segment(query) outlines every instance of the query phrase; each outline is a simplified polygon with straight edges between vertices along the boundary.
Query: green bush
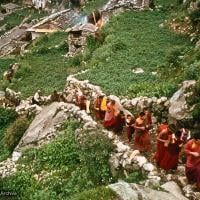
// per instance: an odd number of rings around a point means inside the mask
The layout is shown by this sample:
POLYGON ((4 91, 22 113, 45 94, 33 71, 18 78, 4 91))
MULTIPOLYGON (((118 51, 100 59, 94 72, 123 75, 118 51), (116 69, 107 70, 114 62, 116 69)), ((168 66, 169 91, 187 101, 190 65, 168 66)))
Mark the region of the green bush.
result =
MULTIPOLYGON (((108 159, 112 150, 112 144, 110 140, 100 132, 98 133, 81 131, 78 136, 74 133, 76 129, 81 127, 81 123, 75 120, 67 120, 65 124, 61 127, 61 131, 56 139, 50 143, 44 145, 37 149, 34 148, 26 150, 18 162, 18 171, 10 177, 3 179, 5 188, 12 190, 16 190, 20 187, 19 193, 22 200, 29 199, 47 199, 58 200, 69 199, 74 195, 80 194, 82 192, 100 186, 109 184, 113 180, 110 171, 108 159), (36 174, 40 178, 38 182, 33 178, 36 174), (30 183, 28 182, 28 178, 30 178, 30 183), (45 198, 42 198, 43 194, 45 198)), ((105 200, 109 199, 109 194, 112 198, 112 193, 102 187, 96 190, 99 195, 101 190, 104 197, 105 195, 105 200)), ((95 197, 95 190, 88 193, 86 192, 85 196, 91 195, 95 197)))
POLYGON ((139 182, 144 180, 148 177, 145 176, 147 175, 141 172, 143 171, 139 170, 136 170, 138 171, 135 171, 130 174, 129 175, 128 177, 124 179, 126 182, 131 183, 139 183, 139 182))
POLYGON ((181 59, 180 60, 180 56, 184 54, 184 50, 186 50, 182 47, 173 47, 175 48, 171 50, 167 56, 167 60, 168 62, 173 64, 177 64, 179 63, 181 59))
POLYGON ((4 139, 5 143, 10 150, 11 151, 15 148, 18 143, 26 130, 28 127, 30 123, 30 121, 24 117, 19 117, 15 122, 8 127, 5 133, 5 135, 4 139))
POLYGON ((3 126, 4 126, 9 123, 13 122, 16 118, 17 116, 17 112, 16 114, 15 110, 6 108, 0 107, 0 127, 3 126))
POLYGON ((195 10, 190 13, 189 12, 189 16, 192 22, 196 23, 200 21, 200 10, 198 9, 196 10, 195 10))
POLYGON ((69 200, 116 200, 117 195, 116 194, 114 191, 108 188, 104 187, 99 187, 89 190, 83 192, 77 195, 76 195, 69 200))
POLYGON ((185 80, 197 80, 200 74, 200 63, 196 64, 198 63, 195 63, 190 65, 186 67, 185 66, 184 72, 184 76, 185 80))
POLYGON ((192 112, 193 119, 198 122, 200 121, 200 103, 196 104, 196 105, 193 111, 192 112))
POLYGON ((88 134, 88 133, 79 139, 80 142, 79 147, 79 153, 81 164, 82 165, 87 166, 87 170, 84 172, 88 174, 88 177, 92 182, 95 185, 108 183, 110 180, 111 175, 108 161, 111 153, 113 149, 113 147, 111 143, 106 136, 102 135, 103 134, 96 132, 98 133, 88 134), (101 165, 101 169, 99 168, 101 165))
POLYGON ((37 182, 30 172, 26 172, 22 170, 20 171, 18 171, 14 174, 6 178, 2 179, 0 179, 0 186, 1 190, 10 191, 12 191, 16 193, 17 195, 16 194, 17 199, 25 200, 29 199, 33 199, 30 197, 28 198, 24 198, 24 195, 25 197, 28 193, 31 196, 33 195, 35 191, 40 189, 40 188, 37 182))

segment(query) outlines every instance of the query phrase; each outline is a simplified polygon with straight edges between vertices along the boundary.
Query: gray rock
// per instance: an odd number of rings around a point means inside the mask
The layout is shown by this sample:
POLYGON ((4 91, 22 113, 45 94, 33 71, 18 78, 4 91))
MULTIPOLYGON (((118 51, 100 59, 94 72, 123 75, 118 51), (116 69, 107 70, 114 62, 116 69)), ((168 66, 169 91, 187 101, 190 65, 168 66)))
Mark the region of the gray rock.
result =
POLYGON ((196 85, 196 81, 192 80, 190 81, 184 81, 181 88, 174 94, 170 100, 169 115, 170 118, 173 119, 178 120, 182 120, 186 118, 190 118, 189 110, 188 110, 186 106, 187 104, 184 94, 188 92, 186 91, 192 88, 196 85))
POLYGON ((178 179, 179 182, 182 187, 185 187, 188 183, 186 176, 179 176, 178 179))
POLYGON ((143 168, 145 171, 149 171, 150 172, 154 170, 154 168, 155 168, 153 164, 149 163, 145 163, 143 166, 143 168))
POLYGON ((14 151, 12 154, 12 161, 15 162, 21 157, 21 152, 14 151))
POLYGON ((66 98, 66 101, 69 102, 73 102, 73 95, 72 94, 68 94, 66 98))
POLYGON ((138 164, 141 168, 146 162, 147 164, 147 159, 143 156, 135 156, 134 159, 138 164))
POLYGON ((117 145, 117 152, 124 152, 130 149, 130 147, 128 146, 123 144, 122 142, 118 142, 117 145))
POLYGON ((178 199, 176 200, 187 200, 187 198, 183 196, 182 192, 180 188, 177 183, 176 183, 172 181, 171 181, 169 182, 168 182, 162 185, 161 187, 172 194, 178 199))
POLYGON ((113 184, 109 185, 108 187, 110 188, 118 194, 122 199, 123 200, 138 200, 138 194, 133 190, 129 184, 123 181, 120 181, 120 182, 113 184))
POLYGON ((118 159, 114 153, 110 158, 109 160, 109 164, 116 169, 119 168, 120 164, 118 159))
POLYGON ((144 70, 141 68, 135 68, 137 69, 133 69, 132 72, 136 74, 144 73, 144 70))
MULTIPOLYGON (((174 194, 167 192, 159 191, 151 189, 147 187, 142 186, 137 184, 129 184, 123 181, 119 181, 118 183, 112 184, 108 186, 118 194, 122 200, 180 200, 182 199, 178 199, 174 194)), ((183 196, 184 197, 182 200, 188 199, 183 196)))
POLYGON ((64 111, 60 109, 62 103, 55 102, 50 105, 45 107, 40 113, 41 114, 37 115, 27 130, 16 148, 17 149, 24 147, 28 145, 32 145, 36 144, 41 140, 45 138, 50 134, 53 132, 55 132, 55 126, 61 123, 63 123, 67 116, 64 111))

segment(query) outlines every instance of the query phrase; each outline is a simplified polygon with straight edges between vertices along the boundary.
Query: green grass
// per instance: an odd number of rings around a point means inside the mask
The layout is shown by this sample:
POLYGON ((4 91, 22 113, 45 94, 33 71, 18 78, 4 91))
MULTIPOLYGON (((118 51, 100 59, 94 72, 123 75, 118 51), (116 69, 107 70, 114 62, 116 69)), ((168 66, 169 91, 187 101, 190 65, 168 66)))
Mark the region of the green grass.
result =
MULTIPOLYGON (((6 24, 6 31, 7 31, 13 28, 21 23, 25 17, 29 17, 28 22, 29 22, 34 19, 38 19, 47 15, 47 13, 43 11, 40 13, 39 14, 38 10, 30 8, 24 8, 26 9, 21 9, 14 12, 6 16, 5 17, 3 21, 0 21, 0 27, 6 24)), ((3 32, 0 32, 0 35, 4 33, 5 33, 5 31, 1 31, 3 32)))
POLYGON ((4 142, 4 134, 7 127, 8 126, 4 126, 2 127, 1 125, 0 130, 0 150, 1 148, 0 162, 4 160, 9 157, 10 153, 11 153, 7 147, 4 142))
MULTIPOLYGON (((77 58, 71 59, 66 59, 62 56, 68 52, 68 47, 65 41, 68 36, 65 32, 58 32, 48 36, 44 36, 35 41, 28 49, 31 51, 23 56, 16 57, 15 61, 21 64, 20 68, 15 75, 12 82, 9 87, 17 91, 21 91, 23 96, 26 97, 32 95, 40 88, 44 94, 50 94, 54 90, 63 90, 68 75, 75 73, 84 67, 76 67, 73 61, 77 58)), ((1 80, 0 86, 3 87, 5 84, 5 80, 3 83, 1 80)))
POLYGON ((180 80, 176 80, 175 74, 171 74, 167 79, 163 80, 164 70, 169 68, 168 55, 170 55, 174 48, 182 49, 186 49, 192 46, 187 38, 171 32, 167 29, 158 27, 165 20, 168 15, 168 12, 149 11, 139 12, 134 12, 130 11, 111 18, 109 22, 104 28, 103 33, 105 36, 105 40, 102 46, 95 50, 88 66, 91 70, 87 73, 78 77, 82 79, 88 79, 94 84, 101 86, 104 91, 109 94, 132 97, 141 95, 146 96, 156 96, 165 95, 170 96, 176 89, 176 83, 180 80), (142 74, 133 74, 132 70, 139 67, 146 71, 142 74), (159 75, 152 75, 152 72, 157 72, 159 75))
POLYGON ((16 120, 17 114, 14 110, 9 109, 5 109, 1 107, 0 108, 0 147, 1 151, 0 158, 0 163, 3 159, 4 161, 11 153, 11 152, 8 147, 5 143, 5 133, 8 127, 16 120))
POLYGON ((5 59, 1 58, 0 61, 0 76, 2 77, 5 70, 7 70, 10 64, 14 63, 14 59, 5 59))
POLYGON ((177 1, 179 0, 166 0, 168 1, 164 0, 154 0, 155 5, 162 5, 163 7, 167 7, 171 5, 177 4, 177 1))
POLYGON ((96 188, 89 190, 83 192, 71 198, 70 200, 95 200, 93 199, 98 200, 116 200, 117 198, 117 196, 115 192, 108 188, 104 187, 99 187, 97 188, 96 188))

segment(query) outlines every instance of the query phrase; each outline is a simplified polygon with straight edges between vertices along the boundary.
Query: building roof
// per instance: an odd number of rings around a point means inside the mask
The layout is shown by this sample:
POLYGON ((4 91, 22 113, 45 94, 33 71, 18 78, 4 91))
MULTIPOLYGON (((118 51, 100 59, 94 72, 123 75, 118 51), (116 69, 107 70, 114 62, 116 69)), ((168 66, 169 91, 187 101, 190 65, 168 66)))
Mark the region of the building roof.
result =
POLYGON ((30 30, 29 28, 29 31, 37 33, 52 33, 58 31, 55 29, 36 29, 30 30))
POLYGON ((69 30, 69 32, 84 31, 92 32, 96 32, 98 28, 99 27, 97 27, 94 25, 90 23, 85 23, 87 24, 82 24, 84 25, 80 24, 76 25, 69 30))
POLYGON ((62 11, 61 11, 53 14, 45 18, 38 23, 31 27, 32 28, 27 29, 27 31, 34 32, 40 32, 39 29, 44 30, 46 30, 46 32, 51 32, 51 30, 53 30, 53 33, 56 29, 50 29, 38 28, 41 26, 49 22, 56 20, 56 18, 57 18, 65 13, 69 12, 70 10, 71 9, 67 9, 62 11))
POLYGON ((21 7, 19 5, 11 3, 9 3, 7 4, 1 5, 1 7, 5 9, 10 9, 11 10, 21 7))

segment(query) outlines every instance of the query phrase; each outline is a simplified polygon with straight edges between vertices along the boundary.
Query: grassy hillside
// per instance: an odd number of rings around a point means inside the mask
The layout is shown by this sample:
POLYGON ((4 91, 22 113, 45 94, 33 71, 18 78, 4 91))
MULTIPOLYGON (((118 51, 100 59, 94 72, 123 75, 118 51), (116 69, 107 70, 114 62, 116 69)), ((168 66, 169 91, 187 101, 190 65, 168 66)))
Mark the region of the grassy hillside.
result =
POLYGON ((168 12, 160 11, 150 11, 136 12, 130 11, 111 18, 109 22, 105 27, 102 34, 105 36, 105 40, 102 46, 95 50, 89 64, 87 65, 91 70, 86 74, 79 76, 82 79, 88 79, 94 84, 99 85, 109 94, 113 94, 131 97, 143 95, 144 96, 158 96, 163 95, 170 96, 176 89, 176 84, 182 81, 182 75, 178 77, 173 73, 166 75, 166 71, 168 71, 172 54, 176 51, 180 54, 191 48, 192 46, 188 38, 176 34, 169 31, 168 29, 159 27, 160 24, 165 20, 168 15, 168 12), (145 72, 142 74, 135 74, 131 71, 136 68, 142 68, 145 72), (155 76, 152 72, 158 73, 155 76))
MULTIPOLYGON (((6 59, 0 59, 0 63, 3 63, 2 67, 0 72, 2 73, 8 66, 9 62, 17 62, 21 64, 20 68, 15 75, 11 84, 6 81, 1 81, 0 84, 1 88, 9 87, 17 91, 21 91, 23 96, 26 97, 32 95, 39 89, 45 94, 49 94, 55 89, 59 90, 63 90, 65 84, 66 78, 68 75, 82 69, 82 67, 76 68, 77 62, 76 60, 74 64, 74 59, 65 59, 64 56, 68 50, 68 46, 65 41, 68 37, 66 33, 62 32, 58 32, 48 36, 44 36, 33 42, 28 49, 30 53, 27 53, 23 56, 17 56, 14 60, 6 59)), ((80 62, 77 63, 80 64, 80 62)))

